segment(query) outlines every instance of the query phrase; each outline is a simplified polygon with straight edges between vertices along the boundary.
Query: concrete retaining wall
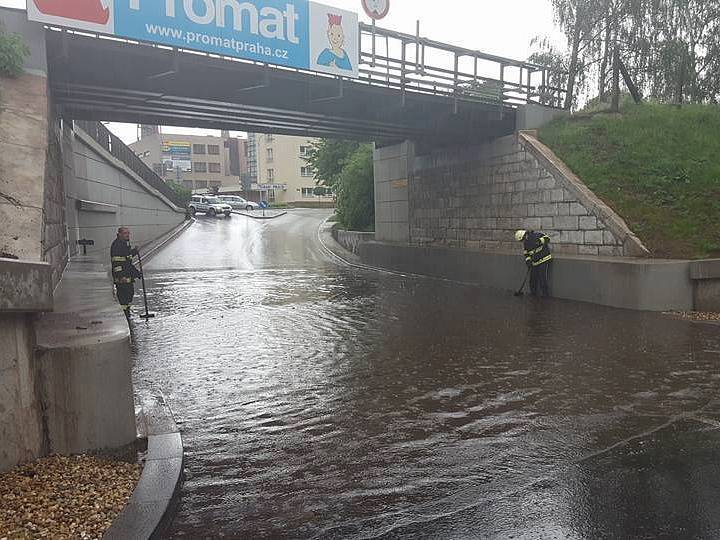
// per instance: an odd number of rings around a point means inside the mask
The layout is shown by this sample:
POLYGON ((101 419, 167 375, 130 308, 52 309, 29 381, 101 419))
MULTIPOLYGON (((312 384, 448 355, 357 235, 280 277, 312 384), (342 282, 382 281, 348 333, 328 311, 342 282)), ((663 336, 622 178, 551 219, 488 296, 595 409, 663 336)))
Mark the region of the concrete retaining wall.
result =
POLYGON ((516 114, 516 130, 531 130, 540 128, 553 120, 560 117, 569 116, 569 111, 556 109, 544 106, 532 104, 518 106, 516 114))
MULTIPOLYGON (((551 273, 551 289, 554 297, 629 309, 658 311, 673 310, 691 310, 693 306, 693 287, 690 277, 690 261, 662 261, 632 258, 556 256, 551 273)), ((482 252, 474 250, 440 247, 420 247, 374 242, 368 242, 359 247, 360 258, 364 264, 405 272, 445 278, 510 291, 518 289, 524 277, 525 267, 519 247, 515 254, 482 252)))
POLYGON ((0 256, 12 256, 26 260, 43 261, 43 228, 44 184, 48 131, 47 79, 44 75, 26 73, 17 79, 0 79, 0 225, 0 256))
POLYGON ((367 242, 375 240, 375 233, 371 232, 365 232, 349 231, 332 227, 332 236, 336 241, 352 254, 358 254, 360 245, 367 242))
POLYGON ((104 268, 96 282, 108 312, 97 313, 97 302, 86 285, 75 289, 74 298, 93 304, 85 314, 66 309, 58 297, 68 256, 68 243, 76 254, 78 238, 94 239, 98 257, 107 263, 106 251, 121 223, 133 228, 133 242, 141 245, 167 232, 183 221, 185 213, 145 184, 123 165, 75 134, 57 117, 48 92, 44 26, 29 22, 24 10, 0 8, 0 18, 6 31, 23 35, 31 50, 23 75, 16 79, 0 79, 0 267, 0 471, 50 452, 71 452, 125 444, 135 436, 127 324, 112 297, 111 284, 104 268), (72 342, 59 340, 52 330, 60 328, 78 340, 72 342), (104 327, 104 337, 81 335, 96 327, 104 327), (37 322, 37 314, 49 311, 54 307, 60 311, 37 322), (36 344, 44 351, 36 356, 36 344))
POLYGON ((712 312, 716 312, 720 313, 720 259, 711 259, 713 260, 696 261, 690 264, 690 275, 694 285, 694 299, 695 309, 699 311, 712 312))
POLYGON ((17 260, 0 258, 0 313, 39 313, 53 311, 53 295, 52 268, 48 263, 17 260))
POLYGON ((119 226, 131 227, 133 245, 142 245, 168 232, 184 220, 185 210, 177 207, 147 184, 128 167, 103 150, 81 130, 73 130, 66 125, 63 140, 65 163, 67 225, 71 255, 83 253, 76 242, 81 239, 94 240, 94 245, 87 248, 88 255, 102 258, 109 255, 109 249, 119 226))
POLYGON ((16 79, 0 79, 0 470, 8 469, 19 462, 37 457, 45 451, 36 365, 33 358, 35 340, 34 317, 31 313, 52 309, 52 274, 50 266, 41 262, 48 254, 45 232, 46 174, 49 106, 47 92, 47 70, 44 31, 41 25, 29 23, 25 11, 0 9, 0 15, 5 31, 22 34, 30 46, 31 54, 24 64, 25 72, 16 79))
POLYGON ((35 338, 31 315, 0 313, 0 381, 0 471, 6 470, 21 462, 35 458, 44 452, 42 424, 42 408, 37 394, 38 377, 32 357, 35 338))
POLYGON ((410 241, 409 218, 409 186, 411 169, 414 159, 414 145, 407 141, 397 145, 374 149, 374 180, 376 237, 379 241, 396 242, 406 242, 410 241))
MULTIPOLYGON (((43 405, 43 423, 49 452, 66 455, 104 448, 118 448, 133 442, 136 435, 131 373, 130 348, 127 326, 122 315, 117 312, 114 317, 95 316, 103 326, 98 329, 93 328, 93 321, 73 313, 63 313, 62 318, 72 321, 68 326, 55 315, 46 321, 38 333, 38 351, 36 359, 40 381, 39 388, 43 405)), ((107 290, 107 304, 114 304, 111 293, 107 290)))

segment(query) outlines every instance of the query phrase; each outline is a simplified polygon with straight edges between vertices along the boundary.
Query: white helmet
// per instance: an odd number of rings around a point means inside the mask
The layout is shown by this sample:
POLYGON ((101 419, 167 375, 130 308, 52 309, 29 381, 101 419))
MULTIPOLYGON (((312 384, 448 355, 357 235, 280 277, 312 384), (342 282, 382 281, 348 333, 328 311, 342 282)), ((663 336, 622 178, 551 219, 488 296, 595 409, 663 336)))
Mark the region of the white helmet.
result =
POLYGON ((527 233, 527 231, 525 230, 517 230, 515 233, 515 238, 517 242, 523 241, 525 236, 527 233))

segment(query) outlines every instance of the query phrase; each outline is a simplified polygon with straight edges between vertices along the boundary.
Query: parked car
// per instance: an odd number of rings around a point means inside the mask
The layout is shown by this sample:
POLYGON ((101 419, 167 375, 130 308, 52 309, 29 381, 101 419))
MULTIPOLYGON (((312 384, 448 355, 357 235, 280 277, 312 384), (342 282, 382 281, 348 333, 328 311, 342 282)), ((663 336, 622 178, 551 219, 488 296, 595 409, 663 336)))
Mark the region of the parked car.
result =
POLYGON ((244 210, 251 211, 257 209, 261 207, 257 202, 249 201, 239 196, 231 195, 222 195, 218 197, 224 202, 231 205, 234 210, 244 210))
POLYGON ((213 217, 219 214, 223 214, 229 218, 232 212, 232 207, 228 204, 223 202, 218 197, 197 195, 192 197, 188 205, 188 208, 193 216, 197 211, 213 217))

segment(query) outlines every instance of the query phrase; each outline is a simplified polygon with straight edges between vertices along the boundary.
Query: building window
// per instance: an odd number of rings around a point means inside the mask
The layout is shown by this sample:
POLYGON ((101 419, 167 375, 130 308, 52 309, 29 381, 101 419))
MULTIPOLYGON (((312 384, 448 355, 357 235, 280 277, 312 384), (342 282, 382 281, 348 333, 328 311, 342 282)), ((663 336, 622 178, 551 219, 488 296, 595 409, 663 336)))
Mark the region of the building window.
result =
POLYGON ((208 169, 210 173, 220 173, 221 171, 221 167, 220 163, 208 163, 208 169))
POLYGON ((207 163, 203 162, 195 162, 194 165, 194 171, 197 173, 206 173, 207 171, 207 163))
POLYGON ((302 197, 305 198, 310 198, 314 197, 314 189, 316 188, 309 187, 305 187, 303 188, 302 189, 302 197))
POLYGON ((275 194, 275 190, 269 190, 267 194, 269 204, 275 202, 276 199, 275 194))
POLYGON ((300 156, 302 157, 306 157, 309 155, 311 147, 309 146, 301 145, 300 148, 300 156))
POLYGON ((220 153, 220 149, 219 145, 208 145, 207 147, 207 151, 209 155, 219 155, 220 153))
POLYGON ((314 176, 314 172, 312 168, 313 167, 307 166, 305 167, 301 167, 301 176, 304 177, 312 177, 314 176))
POLYGON ((195 154, 202 155, 206 154, 206 146, 203 144, 193 144, 193 153, 195 154))
POLYGON ((195 187, 196 189, 200 189, 207 188, 207 181, 195 181, 195 187))
POLYGON ((274 155, 273 150, 272 148, 268 148, 266 149, 267 155, 267 160, 268 162, 272 162, 274 159, 274 155))
POLYGON ((210 180, 209 185, 211 188, 220 188, 221 186, 221 182, 217 181, 211 181, 210 180))
POLYGON ((270 182, 274 181, 275 177, 274 176, 274 169, 267 169, 267 180, 270 182))

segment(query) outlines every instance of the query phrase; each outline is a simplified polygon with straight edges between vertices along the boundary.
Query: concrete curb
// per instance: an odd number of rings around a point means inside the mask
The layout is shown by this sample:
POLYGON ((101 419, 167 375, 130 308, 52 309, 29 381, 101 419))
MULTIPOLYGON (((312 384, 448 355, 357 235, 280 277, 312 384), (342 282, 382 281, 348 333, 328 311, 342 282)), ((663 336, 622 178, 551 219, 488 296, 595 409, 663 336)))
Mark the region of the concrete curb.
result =
MULTIPOLYGON (((254 219, 261 220, 268 220, 278 218, 283 216, 287 214, 287 211, 284 211, 278 214, 270 216, 265 216, 257 215, 252 213, 239 211, 233 211, 232 214, 240 215, 254 219)), ((261 211, 254 211, 255 213, 261 211)))
POLYGON ((331 230, 332 235, 335 240, 336 241, 347 250, 356 255, 358 254, 360 245, 369 241, 375 241, 375 232, 370 232, 350 231, 340 228, 338 223, 335 223, 331 230))
POLYGON ((179 493, 183 480, 184 450, 181 436, 170 409, 163 395, 140 397, 141 411, 138 420, 138 428, 141 435, 146 434, 148 442, 148 447, 145 465, 139 481, 128 503, 102 538, 119 540, 156 538, 160 537, 170 523, 179 497, 179 493))
POLYGON ((321 245, 329 254, 343 263, 351 266, 364 267, 359 256, 348 250, 337 241, 332 234, 332 230, 336 223, 325 220, 320 226, 318 230, 318 239, 321 245))
POLYGON ((195 217, 185 221, 158 239, 152 241, 140 248, 147 251, 142 256, 144 261, 148 261, 154 257, 158 252, 182 234, 186 230, 196 222, 195 217))

